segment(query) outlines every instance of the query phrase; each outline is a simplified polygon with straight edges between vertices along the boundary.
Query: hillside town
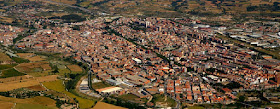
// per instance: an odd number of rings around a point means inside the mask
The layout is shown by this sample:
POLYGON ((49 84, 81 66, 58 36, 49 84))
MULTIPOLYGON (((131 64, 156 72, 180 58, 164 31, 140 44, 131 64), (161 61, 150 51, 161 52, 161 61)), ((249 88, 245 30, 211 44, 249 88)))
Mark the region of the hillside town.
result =
MULTIPOLYGON (((99 98, 116 97, 127 94, 130 94, 149 101, 131 101, 150 107, 168 107, 163 104, 150 102, 155 94, 159 94, 172 99, 177 103, 175 107, 180 108, 182 103, 199 104, 209 104, 213 103, 230 104, 237 102, 239 92, 279 88, 280 82, 280 63, 279 59, 280 51, 280 42, 279 23, 270 21, 261 22, 253 20, 244 23, 236 24, 229 26, 224 25, 220 26, 212 25, 195 18, 168 18, 150 17, 144 18, 119 16, 115 17, 97 17, 93 19, 89 19, 79 22, 64 22, 60 19, 51 19, 35 16, 40 12, 57 11, 51 10, 41 9, 35 5, 29 4, 24 4, 17 7, 8 8, 6 13, 2 13, 0 16, 6 16, 9 14, 19 14, 20 20, 25 22, 23 27, 0 25, 0 43, 6 47, 13 47, 19 50, 32 50, 37 52, 58 53, 62 54, 64 58, 69 57, 78 62, 86 63, 89 67, 88 76, 81 81, 78 85, 79 91, 88 96, 99 98), (108 87, 104 87, 96 89, 90 85, 101 82, 108 84, 108 87), (269 53, 262 52, 269 49, 269 53)), ((280 102, 279 98, 271 100, 270 98, 273 94, 265 94, 266 97, 273 102, 280 102)))
MULTIPOLYGON (((38 51, 55 52, 63 53, 66 56, 72 56, 75 60, 88 63, 91 67, 92 74, 96 75, 99 79, 108 83, 114 86, 96 90, 100 95, 109 94, 116 94, 120 95, 130 93, 142 98, 149 98, 155 93, 166 94, 177 101, 193 103, 223 103, 228 104, 233 102, 237 97, 235 92, 247 90, 259 90, 278 87, 280 82, 279 73, 279 65, 280 61, 271 57, 273 56, 263 55, 250 49, 229 43, 225 40, 219 39, 215 33, 218 31, 226 34, 229 28, 236 28, 234 27, 212 27, 208 25, 204 25, 198 21, 189 19, 173 19, 173 20, 158 18, 147 18, 145 19, 121 17, 107 25, 104 23, 109 19, 100 18, 77 23, 63 24, 63 27, 56 27, 39 30, 34 34, 24 38, 15 45, 20 49, 31 48, 38 51), (226 88, 214 85, 218 83, 229 84, 232 82, 239 84, 239 86, 226 88), (81 30, 74 30, 73 26, 79 26, 81 30), (270 79, 275 77, 275 80, 270 79)), ((273 42, 280 40, 276 35, 272 44, 267 40, 261 40, 269 45, 280 46, 273 42)), ((270 37, 265 34, 258 37, 270 37)), ((277 35, 276 31, 268 33, 277 35)), ((241 30, 238 34, 243 34, 241 30)), ((82 90, 91 90, 88 88, 82 90)))

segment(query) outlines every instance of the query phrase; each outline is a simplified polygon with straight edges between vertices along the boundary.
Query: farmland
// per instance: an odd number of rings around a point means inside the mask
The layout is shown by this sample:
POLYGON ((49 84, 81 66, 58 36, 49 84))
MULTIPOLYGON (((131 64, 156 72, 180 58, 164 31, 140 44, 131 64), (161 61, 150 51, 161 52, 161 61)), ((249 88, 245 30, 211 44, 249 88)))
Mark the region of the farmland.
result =
POLYGON ((1 65, 0 66, 0 70, 2 70, 12 68, 18 64, 3 64, 1 65))
POLYGON ((27 88, 34 91, 45 91, 46 89, 40 85, 37 85, 28 87, 27 88))
POLYGON ((12 59, 4 53, 0 53, 0 60, 1 62, 6 61, 12 61, 12 59))
POLYGON ((71 93, 65 90, 65 87, 63 85, 63 81, 61 80, 56 80, 58 81, 46 82, 42 84, 49 89, 62 93, 63 93, 72 98, 76 98, 79 103, 80 108, 91 108, 89 107, 93 106, 95 101, 94 100, 90 100, 88 99, 82 98, 71 93))
POLYGON ((20 72, 19 72, 13 68, 10 68, 12 69, 4 70, 2 72, 0 78, 5 78, 10 77, 19 76, 26 75, 24 74, 20 72))
POLYGON ((67 66, 71 71, 73 73, 78 72, 76 73, 81 73, 82 71, 82 69, 77 65, 67 65, 67 66))
POLYGON ((37 97, 24 99, 20 99, 7 97, 0 96, 0 104, 5 103, 5 105, 3 106, 9 107, 14 105, 14 103, 18 103, 16 105, 17 109, 25 109, 27 108, 23 108, 28 105, 31 106, 42 107, 46 109, 56 109, 55 105, 55 101, 49 98, 45 97, 37 97))
POLYGON ((48 62, 34 62, 32 63, 24 63, 20 64, 15 67, 18 71, 31 75, 36 76, 45 76, 49 74, 47 73, 49 73, 51 69, 51 67, 50 67, 48 62), (42 72, 44 71, 49 71, 49 72, 42 72))
POLYGON ((97 83, 93 83, 92 86, 93 89, 99 89, 108 87, 112 86, 110 84, 103 82, 99 82, 97 83))
POLYGON ((15 109, 58 109, 55 107, 49 107, 37 104, 24 104, 18 103, 20 104, 16 104, 15 109))
MULTIPOLYGON (((20 77, 22 78, 19 78, 15 80, 11 81, 7 81, 0 79, 0 81, 2 80, 2 83, 0 83, 0 90, 1 92, 6 91, 8 91, 24 87, 28 87, 32 86, 39 85, 39 82, 33 78, 29 77, 29 78, 20 77), (6 82, 3 82, 4 81, 6 82)), ((12 79, 15 77, 10 77, 12 78, 7 78, 9 79, 13 80, 12 79)))

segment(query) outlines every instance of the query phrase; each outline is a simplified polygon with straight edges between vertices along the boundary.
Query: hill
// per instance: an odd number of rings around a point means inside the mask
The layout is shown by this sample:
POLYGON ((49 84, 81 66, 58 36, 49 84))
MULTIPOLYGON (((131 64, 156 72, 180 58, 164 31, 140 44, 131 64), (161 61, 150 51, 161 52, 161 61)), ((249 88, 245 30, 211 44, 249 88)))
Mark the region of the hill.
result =
POLYGON ((280 10, 279 6, 280 0, 53 0, 53 1, 65 3, 72 5, 83 7, 92 10, 98 10, 115 15, 113 14, 130 15, 134 15, 157 16, 163 16, 168 17, 181 16, 186 14, 205 15, 210 15, 233 14, 240 14, 271 15, 280 15, 280 10))

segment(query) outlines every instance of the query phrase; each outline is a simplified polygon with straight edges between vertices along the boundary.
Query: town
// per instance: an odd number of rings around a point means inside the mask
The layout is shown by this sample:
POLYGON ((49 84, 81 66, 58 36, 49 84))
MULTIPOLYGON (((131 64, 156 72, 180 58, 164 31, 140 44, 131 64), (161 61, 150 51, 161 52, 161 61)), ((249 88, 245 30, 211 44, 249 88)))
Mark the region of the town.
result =
MULTIPOLYGON (((114 99, 123 95, 132 95, 137 97, 137 99, 128 101, 140 104, 145 107, 170 107, 181 108, 186 104, 232 104, 240 102, 240 93, 251 91, 260 91, 273 89, 277 89, 280 84, 280 41, 279 22, 265 21, 262 22, 253 20, 245 23, 235 24, 230 26, 224 25, 217 26, 209 24, 196 18, 169 18, 149 17, 145 18, 118 16, 110 17, 98 17, 77 22, 63 22, 57 18, 52 19, 42 18, 36 16, 39 7, 27 4, 16 7, 8 7, 7 12, 0 16, 7 16, 5 14, 18 13, 21 21, 28 21, 23 25, 30 28, 29 30, 23 27, 1 25, 0 30, 1 36, 0 41, 2 45, 8 47, 13 45, 15 49, 22 50, 30 50, 38 52, 57 53, 61 53, 63 58, 70 57, 76 61, 87 64, 89 68, 87 75, 78 85, 79 91, 90 97, 114 99), (160 102, 154 102, 156 95, 165 98, 160 102), (171 99, 174 103, 168 103, 166 99, 171 99), (95 84, 101 84, 101 87, 96 87, 95 84), (25 36, 17 39, 17 35, 25 36), (24 9, 28 6, 28 10, 24 9)), ((271 102, 280 102, 279 98, 271 99, 274 94, 264 94, 264 97, 271 102)), ((51 11, 42 8, 40 11, 51 11)), ((247 106, 251 106, 251 104, 243 103, 247 106)))

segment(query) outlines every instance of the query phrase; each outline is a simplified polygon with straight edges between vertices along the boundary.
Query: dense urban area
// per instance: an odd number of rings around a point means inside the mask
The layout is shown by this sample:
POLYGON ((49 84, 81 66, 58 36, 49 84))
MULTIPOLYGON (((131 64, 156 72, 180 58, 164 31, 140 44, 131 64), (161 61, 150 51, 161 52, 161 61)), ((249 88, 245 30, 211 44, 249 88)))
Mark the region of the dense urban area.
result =
POLYGON ((280 97, 280 27, 278 11, 279 5, 278 0, 262 0, 258 3, 239 0, 235 2, 227 0, 189 0, 169 0, 163 5, 164 0, 151 1, 139 0, 141 1, 112 0, 104 1, 78 0, 74 2, 67 0, 30 0, 18 1, 0 0, 0 44, 0 104, 6 109, 55 109, 59 108, 66 109, 80 108, 85 109, 91 108, 96 109, 111 109, 174 108, 178 109, 185 108, 193 109, 214 108, 280 108, 280 97), (174 9, 168 16, 162 15, 166 10, 158 10, 154 13, 141 10, 133 15, 136 9, 131 9, 132 13, 127 11, 121 11, 126 9, 130 10, 131 6, 145 6, 151 2, 162 6, 168 6, 169 1, 174 9), (246 10, 237 16, 233 4, 246 10), (198 5, 205 8, 192 8, 198 5), (252 4, 246 6, 247 2, 252 4), (259 8, 263 10, 258 13, 259 8), (186 3, 188 7, 184 7, 186 3))

